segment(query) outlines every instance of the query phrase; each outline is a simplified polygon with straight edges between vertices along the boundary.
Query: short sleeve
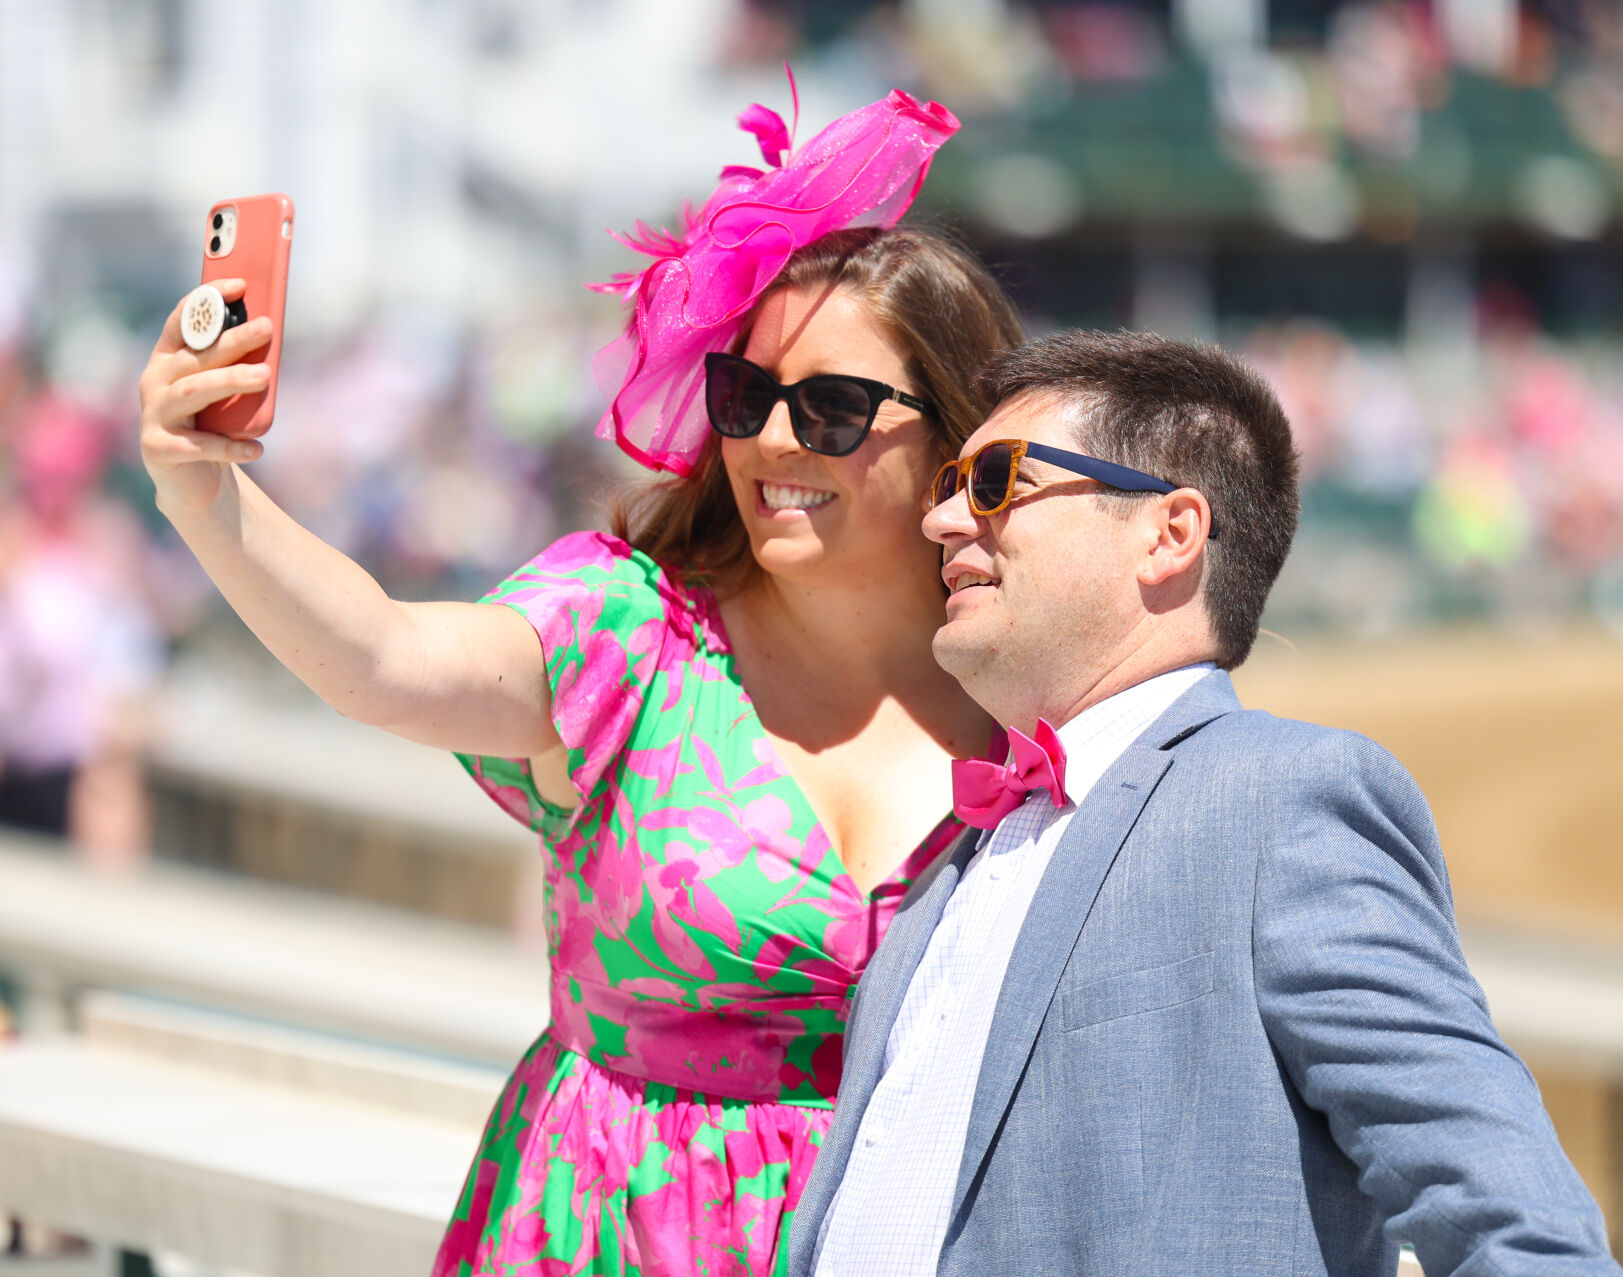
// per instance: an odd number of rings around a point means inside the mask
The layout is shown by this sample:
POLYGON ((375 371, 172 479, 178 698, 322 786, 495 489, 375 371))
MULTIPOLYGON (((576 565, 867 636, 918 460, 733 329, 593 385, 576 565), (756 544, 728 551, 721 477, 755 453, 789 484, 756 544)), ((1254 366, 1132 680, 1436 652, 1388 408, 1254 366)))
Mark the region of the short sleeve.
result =
POLYGON ((481 601, 509 606, 529 620, 542 646, 550 691, 552 721, 568 752, 568 772, 580 801, 570 810, 544 800, 536 788, 528 759, 456 754, 477 783, 506 811, 553 843, 562 837, 610 774, 630 739, 650 685, 674 630, 692 634, 691 612, 686 601, 655 562, 618 538, 586 531, 565 536, 490 591, 481 601))

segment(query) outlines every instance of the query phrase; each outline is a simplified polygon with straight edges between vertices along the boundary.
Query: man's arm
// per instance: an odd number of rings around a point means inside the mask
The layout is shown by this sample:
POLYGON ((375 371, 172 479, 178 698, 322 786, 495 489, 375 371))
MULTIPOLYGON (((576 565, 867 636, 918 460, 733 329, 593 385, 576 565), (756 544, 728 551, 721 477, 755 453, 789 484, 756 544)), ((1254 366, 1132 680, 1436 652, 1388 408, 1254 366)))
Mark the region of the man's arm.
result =
POLYGON ((1551 1277, 1616 1273, 1597 1206, 1561 1149, 1529 1071, 1499 1038, 1461 950, 1447 880, 1430 812, 1412 778, 1390 755, 1362 737, 1325 731, 1292 756, 1268 801, 1270 824, 1259 862, 1253 929, 1257 1000, 1269 1037, 1306 1102, 1326 1115, 1335 1141, 1359 1167, 1359 1182, 1388 1216, 1387 1235, 1412 1242, 1429 1277, 1468 1274, 1551 1277))

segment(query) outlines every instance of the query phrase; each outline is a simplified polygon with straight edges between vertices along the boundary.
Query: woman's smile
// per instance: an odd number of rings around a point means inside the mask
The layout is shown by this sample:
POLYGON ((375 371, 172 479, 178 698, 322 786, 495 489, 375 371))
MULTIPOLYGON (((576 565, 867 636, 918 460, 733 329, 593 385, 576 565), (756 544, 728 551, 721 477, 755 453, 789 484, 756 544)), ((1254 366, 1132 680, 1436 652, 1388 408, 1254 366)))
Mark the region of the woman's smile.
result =
POLYGON ((836 499, 836 494, 830 491, 793 484, 760 480, 756 483, 760 510, 770 515, 789 512, 806 513, 824 507, 836 499))

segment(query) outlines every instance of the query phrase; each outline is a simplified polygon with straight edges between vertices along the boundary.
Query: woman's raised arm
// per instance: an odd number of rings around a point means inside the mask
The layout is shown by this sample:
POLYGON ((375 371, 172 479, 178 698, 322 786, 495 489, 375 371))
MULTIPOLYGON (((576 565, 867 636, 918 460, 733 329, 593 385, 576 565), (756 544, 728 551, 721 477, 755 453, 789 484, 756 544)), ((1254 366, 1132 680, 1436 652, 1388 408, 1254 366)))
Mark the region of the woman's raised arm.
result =
MULTIPOLYGON (((540 792, 569 806, 574 802, 551 712, 542 647, 528 621, 507 607, 462 603, 400 603, 392 600, 363 568, 298 525, 238 468, 262 454, 263 444, 195 430, 194 415, 204 404, 264 388, 268 373, 264 364, 232 362, 268 342, 271 320, 260 317, 230 330, 204 352, 192 352, 181 340, 177 305, 140 379, 142 456, 157 489, 157 502, 231 606, 280 661, 341 714, 432 746, 470 753, 533 757, 540 792)), ((227 301, 241 293, 241 281, 219 282, 227 301)))

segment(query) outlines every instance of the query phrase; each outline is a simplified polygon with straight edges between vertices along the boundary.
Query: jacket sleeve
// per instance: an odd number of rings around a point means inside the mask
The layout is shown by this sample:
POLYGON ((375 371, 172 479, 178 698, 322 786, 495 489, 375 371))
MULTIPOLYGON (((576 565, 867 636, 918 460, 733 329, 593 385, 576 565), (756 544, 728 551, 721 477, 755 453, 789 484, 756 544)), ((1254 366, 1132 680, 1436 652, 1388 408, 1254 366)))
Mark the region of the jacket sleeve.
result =
POLYGON ((1429 809, 1413 780, 1396 760, 1362 736, 1325 731, 1302 741, 1274 782, 1254 899, 1253 942, 1258 1005, 1271 1042, 1306 1103, 1326 1116, 1333 1139, 1359 1169, 1359 1184, 1383 1209, 1388 1237, 1413 1244, 1427 1277, 1570 1277, 1623 1272, 1609 1256, 1602 1216, 1559 1144, 1530 1072, 1499 1037, 1460 946, 1446 874, 1429 809))

